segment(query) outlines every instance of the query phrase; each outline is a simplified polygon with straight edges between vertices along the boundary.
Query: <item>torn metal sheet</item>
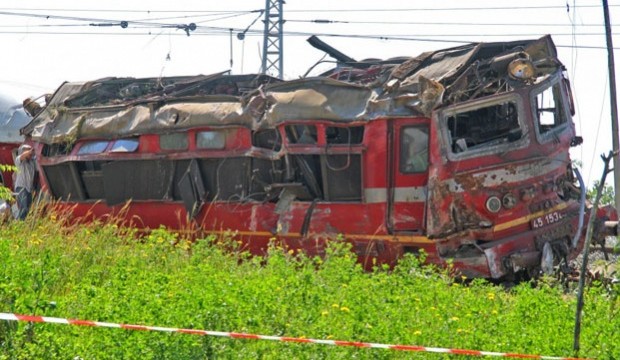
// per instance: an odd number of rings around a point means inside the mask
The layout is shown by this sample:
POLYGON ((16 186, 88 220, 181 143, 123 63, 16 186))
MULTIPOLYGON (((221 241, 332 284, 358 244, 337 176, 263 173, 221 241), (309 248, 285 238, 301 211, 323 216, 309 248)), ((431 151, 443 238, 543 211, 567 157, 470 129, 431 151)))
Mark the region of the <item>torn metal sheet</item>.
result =
POLYGON ((503 43, 473 44, 402 59, 397 63, 379 64, 362 71, 375 71, 381 74, 374 82, 345 81, 346 69, 339 68, 318 78, 308 78, 284 82, 262 75, 227 75, 222 73, 206 76, 149 79, 111 78, 82 83, 65 83, 57 90, 44 110, 23 131, 36 140, 47 144, 70 143, 82 138, 99 137, 124 137, 148 133, 159 133, 185 129, 195 126, 214 126, 239 125, 254 129, 274 127, 284 121, 321 119, 342 122, 367 121, 386 117, 428 115, 436 107, 522 86, 528 83, 509 79, 506 74, 498 73, 492 65, 495 57, 517 52, 526 54, 531 62, 537 64, 537 77, 551 73, 561 66, 555 57, 555 48, 549 36, 538 40, 503 43))

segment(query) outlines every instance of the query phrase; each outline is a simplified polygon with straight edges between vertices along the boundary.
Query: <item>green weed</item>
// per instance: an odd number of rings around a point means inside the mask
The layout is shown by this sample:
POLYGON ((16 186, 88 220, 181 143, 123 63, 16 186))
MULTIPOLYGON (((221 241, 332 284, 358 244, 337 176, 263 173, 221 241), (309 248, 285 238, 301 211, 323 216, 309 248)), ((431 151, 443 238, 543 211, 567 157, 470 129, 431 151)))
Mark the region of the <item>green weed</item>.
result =
MULTIPOLYGON (((9 222, 0 231, 0 255, 4 262, 0 270, 0 311, 123 323, 313 338, 346 340, 566 356, 571 356, 575 297, 551 282, 540 281, 535 288, 527 282, 508 290, 480 281, 454 281, 449 270, 422 266, 423 256, 406 255, 393 270, 379 267, 368 273, 357 263, 349 244, 337 238, 330 242, 324 257, 313 257, 283 249, 273 242, 265 257, 251 257, 238 247, 234 233, 221 237, 208 236, 191 243, 178 234, 159 228, 138 239, 135 232, 118 226, 113 222, 68 226, 61 215, 53 213, 30 218, 24 222, 9 222)), ((318 345, 232 339, 179 334, 45 324, 0 322, 0 359, 60 358, 103 359, 248 359, 259 358, 290 359, 374 359, 411 358, 411 353, 374 349, 339 348, 318 345)), ((587 291, 580 356, 608 359, 620 357, 619 289, 617 284, 594 285, 587 291)), ((430 359, 451 358, 444 355, 426 353, 417 356, 430 359)))

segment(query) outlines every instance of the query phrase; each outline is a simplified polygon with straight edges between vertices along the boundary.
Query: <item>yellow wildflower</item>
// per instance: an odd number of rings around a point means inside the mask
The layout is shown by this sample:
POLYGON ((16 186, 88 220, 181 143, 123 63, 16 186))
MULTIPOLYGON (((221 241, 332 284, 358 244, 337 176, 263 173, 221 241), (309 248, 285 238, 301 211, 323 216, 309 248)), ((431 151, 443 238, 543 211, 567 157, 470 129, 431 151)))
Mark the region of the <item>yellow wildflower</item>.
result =
POLYGON ((422 333, 423 332, 419 330, 415 330, 417 331, 414 331, 414 335, 421 335, 422 333))

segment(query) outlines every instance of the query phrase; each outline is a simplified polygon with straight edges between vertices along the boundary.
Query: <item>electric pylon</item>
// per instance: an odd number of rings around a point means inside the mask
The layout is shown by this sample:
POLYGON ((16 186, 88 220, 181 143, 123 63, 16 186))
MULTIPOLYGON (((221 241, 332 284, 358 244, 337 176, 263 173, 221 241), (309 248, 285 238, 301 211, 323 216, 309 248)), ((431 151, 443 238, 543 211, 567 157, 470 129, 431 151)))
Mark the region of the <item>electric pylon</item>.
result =
POLYGON ((281 79, 283 78, 283 8, 284 0, 266 0, 264 23, 264 30, 262 62, 262 73, 277 76, 281 79))

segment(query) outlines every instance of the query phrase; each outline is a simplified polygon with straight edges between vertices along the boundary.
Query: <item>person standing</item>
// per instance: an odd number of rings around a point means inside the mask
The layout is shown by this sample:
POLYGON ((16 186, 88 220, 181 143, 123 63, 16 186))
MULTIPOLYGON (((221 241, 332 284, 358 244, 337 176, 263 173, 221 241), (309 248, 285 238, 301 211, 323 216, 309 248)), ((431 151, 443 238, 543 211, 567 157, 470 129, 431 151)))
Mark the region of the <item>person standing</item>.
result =
POLYGON ((17 169, 16 175, 15 186, 17 204, 19 209, 17 218, 21 220, 25 219, 32 203, 32 194, 34 183, 35 169, 34 150, 29 144, 22 144, 18 149, 17 156, 15 160, 15 164, 17 169))

